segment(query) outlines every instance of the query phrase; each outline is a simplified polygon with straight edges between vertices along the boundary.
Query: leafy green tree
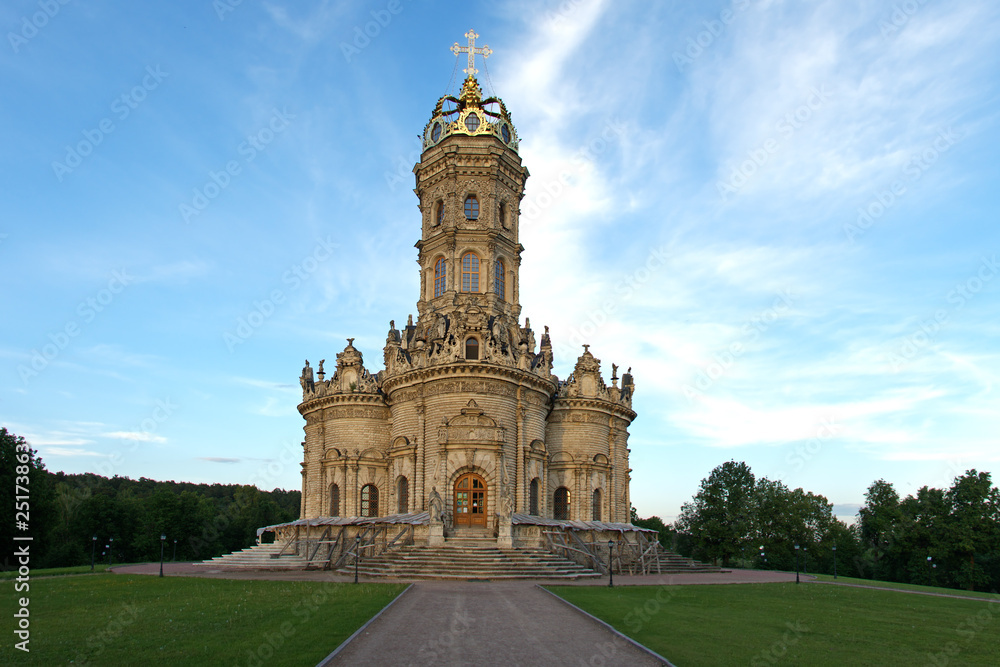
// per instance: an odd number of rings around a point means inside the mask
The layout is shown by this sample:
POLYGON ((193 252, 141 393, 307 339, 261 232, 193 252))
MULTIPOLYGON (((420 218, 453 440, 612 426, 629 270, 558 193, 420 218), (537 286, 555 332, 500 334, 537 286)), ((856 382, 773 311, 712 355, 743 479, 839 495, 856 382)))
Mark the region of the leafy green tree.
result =
POLYGON ((865 555, 870 566, 872 577, 884 576, 883 558, 895 547, 896 530, 902 518, 899 496, 890 482, 880 479, 870 485, 865 495, 865 504, 859 509, 858 518, 860 537, 865 547, 865 555))
POLYGON ((692 502, 684 504, 677 522, 678 531, 691 535, 697 557, 712 560, 720 559, 723 565, 728 565, 732 559, 745 553, 752 523, 752 504, 756 480, 749 466, 743 462, 738 463, 732 460, 715 468, 706 479, 702 480, 699 489, 692 502))
POLYGON ((990 578, 983 566, 983 559, 991 565, 1000 550, 1000 491, 992 486, 990 472, 977 472, 974 468, 956 479, 946 495, 950 508, 948 537, 955 557, 952 561, 957 583, 969 590, 989 584, 990 578))
POLYGON ((43 461, 24 438, 8 431, 6 427, 0 427, 0 511, 0 543, 5 545, 3 569, 11 569, 19 565, 12 557, 15 535, 32 537, 29 548, 30 565, 35 568, 43 565, 53 544, 48 538, 48 528, 55 520, 53 493, 43 461))

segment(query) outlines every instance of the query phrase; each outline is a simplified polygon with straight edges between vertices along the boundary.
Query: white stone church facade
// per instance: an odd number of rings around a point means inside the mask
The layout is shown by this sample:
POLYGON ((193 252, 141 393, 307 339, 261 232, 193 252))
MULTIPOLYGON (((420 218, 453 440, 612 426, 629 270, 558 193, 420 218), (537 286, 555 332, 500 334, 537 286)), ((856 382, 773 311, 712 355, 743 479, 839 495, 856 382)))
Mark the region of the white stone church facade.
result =
POLYGON ((482 97, 473 62, 474 33, 468 47, 454 47, 469 54, 469 72, 459 96, 440 98, 423 133, 423 153, 413 169, 420 213, 420 237, 416 244, 421 283, 416 316, 400 326, 390 322, 379 370, 370 369, 351 338, 330 371, 306 365, 300 378, 305 432, 300 520, 330 517, 381 517, 428 512, 428 523, 442 523, 445 535, 506 533, 515 514, 524 522, 531 518, 628 523, 630 514, 628 426, 636 416, 631 404, 635 388, 631 372, 618 377, 615 366, 608 385, 602 376, 600 361, 585 347, 570 376, 562 381, 552 373, 553 351, 548 329, 538 337, 527 318, 521 321, 519 207, 528 173, 518 154, 518 136, 502 100, 482 97))

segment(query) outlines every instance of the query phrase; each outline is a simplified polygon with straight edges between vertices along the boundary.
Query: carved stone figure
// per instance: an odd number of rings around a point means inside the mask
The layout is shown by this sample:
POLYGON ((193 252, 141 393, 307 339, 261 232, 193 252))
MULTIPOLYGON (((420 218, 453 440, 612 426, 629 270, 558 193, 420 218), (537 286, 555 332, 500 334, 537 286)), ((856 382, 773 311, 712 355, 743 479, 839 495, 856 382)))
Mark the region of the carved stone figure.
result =
POLYGON ((435 486, 433 487, 430 496, 428 504, 429 509, 430 521, 433 523, 439 523, 442 521, 443 509, 443 501, 435 486))

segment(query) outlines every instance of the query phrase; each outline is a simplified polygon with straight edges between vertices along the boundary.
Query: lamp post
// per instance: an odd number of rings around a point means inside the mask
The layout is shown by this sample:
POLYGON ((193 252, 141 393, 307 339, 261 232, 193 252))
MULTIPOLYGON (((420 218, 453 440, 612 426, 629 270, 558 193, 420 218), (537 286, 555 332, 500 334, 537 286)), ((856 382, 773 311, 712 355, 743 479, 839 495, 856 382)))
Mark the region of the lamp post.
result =
POLYGON ((796 568, 796 584, 800 583, 799 576, 799 552, 800 546, 797 542, 794 545, 795 552, 796 568))
POLYGON ((109 539, 109 544, 105 546, 108 550, 108 567, 110 568, 112 563, 113 555, 112 551, 113 543, 113 537, 109 539))
POLYGON ((173 544, 174 544, 173 551, 172 562, 176 561, 176 557, 177 539, 174 539, 173 544))
POLYGON ((95 567, 96 545, 97 537, 95 534, 92 538, 92 558, 91 571, 93 571, 95 567))
POLYGON ((833 544, 832 551, 833 549, 834 561, 834 578, 837 579, 837 546, 833 544))
POLYGON ((163 577, 163 567, 164 547, 166 536, 165 534, 161 534, 160 538, 161 540, 161 557, 159 577, 163 577))
POLYGON ((355 551, 355 564, 354 583, 357 584, 358 582, 358 562, 360 555, 360 535, 356 535, 355 542, 356 542, 355 551))
POLYGON ((928 566, 929 586, 933 580, 932 577, 932 556, 928 555, 927 559, 928 566))
POLYGON ((802 551, 802 564, 803 574, 807 574, 807 556, 808 554, 807 547, 803 546, 802 551))
POLYGON ((609 554, 609 559, 608 563, 609 575, 609 582, 608 586, 613 588, 613 548, 614 544, 613 540, 608 540, 609 554))

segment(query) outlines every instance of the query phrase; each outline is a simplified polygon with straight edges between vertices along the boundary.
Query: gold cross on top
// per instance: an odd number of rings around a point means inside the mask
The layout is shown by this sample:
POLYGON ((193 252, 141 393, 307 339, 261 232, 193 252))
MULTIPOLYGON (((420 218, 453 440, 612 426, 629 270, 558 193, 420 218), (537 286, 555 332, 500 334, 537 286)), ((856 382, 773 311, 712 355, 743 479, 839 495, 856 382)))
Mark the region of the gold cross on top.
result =
POLYGON ((479 47, 475 47, 475 40, 480 36, 471 29, 464 35, 470 41, 467 47, 460 46, 456 41, 451 49, 456 56, 462 53, 468 53, 468 67, 462 70, 470 76, 475 76, 478 72, 474 65, 475 59, 475 54, 481 54, 484 59, 488 57, 493 51, 486 45, 479 47))

